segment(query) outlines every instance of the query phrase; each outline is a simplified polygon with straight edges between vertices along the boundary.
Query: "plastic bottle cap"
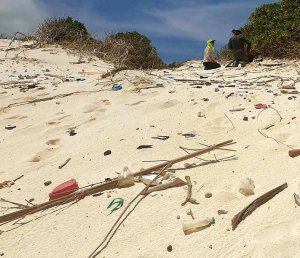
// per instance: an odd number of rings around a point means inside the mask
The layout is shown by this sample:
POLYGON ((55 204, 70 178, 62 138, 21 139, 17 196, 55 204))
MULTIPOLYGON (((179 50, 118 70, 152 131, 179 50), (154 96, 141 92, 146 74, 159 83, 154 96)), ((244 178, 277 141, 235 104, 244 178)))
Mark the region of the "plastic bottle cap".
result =
POLYGON ((212 217, 212 224, 215 224, 215 219, 216 218, 212 217))
POLYGON ((170 172, 174 174, 175 172, 175 170, 173 170, 170 172))

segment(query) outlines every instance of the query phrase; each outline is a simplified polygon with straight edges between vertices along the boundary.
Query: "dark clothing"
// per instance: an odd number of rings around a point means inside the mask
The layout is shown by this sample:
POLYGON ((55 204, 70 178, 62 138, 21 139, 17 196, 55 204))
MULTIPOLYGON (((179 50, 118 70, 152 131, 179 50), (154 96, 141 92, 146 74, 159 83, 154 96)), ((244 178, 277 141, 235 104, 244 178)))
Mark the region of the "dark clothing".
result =
POLYGON ((222 66, 220 64, 211 62, 204 62, 203 64, 205 68, 205 70, 208 70, 220 68, 222 66))
POLYGON ((228 48, 234 51, 234 52, 239 50, 243 50, 244 52, 244 44, 246 43, 248 45, 247 50, 247 52, 249 52, 251 48, 251 42, 248 41, 244 36, 240 35, 235 35, 229 40, 228 47, 228 48))
POLYGON ((238 67, 240 61, 242 61, 246 63, 249 63, 249 60, 245 51, 243 50, 236 50, 238 51, 234 51, 234 59, 235 63, 234 66, 237 67, 238 67))

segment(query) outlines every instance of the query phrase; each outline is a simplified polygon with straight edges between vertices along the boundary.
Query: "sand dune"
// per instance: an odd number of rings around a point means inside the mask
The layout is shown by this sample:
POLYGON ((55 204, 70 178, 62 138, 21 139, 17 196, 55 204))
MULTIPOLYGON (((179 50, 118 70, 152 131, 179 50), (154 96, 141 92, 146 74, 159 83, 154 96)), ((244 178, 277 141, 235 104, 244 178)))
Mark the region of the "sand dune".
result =
MULTIPOLYGON (((254 63, 243 68, 232 68, 205 72, 202 68, 202 61, 190 61, 180 68, 168 71, 160 70, 149 73, 138 71, 122 71, 114 77, 102 79, 100 75, 90 75, 78 74, 83 71, 104 73, 114 67, 96 58, 81 64, 70 64, 80 58, 59 47, 55 48, 27 50, 20 54, 23 45, 16 41, 13 46, 20 48, 6 55, 5 49, 10 41, 0 40, 0 67, 1 83, 17 81, 0 85, 0 145, 1 157, 0 182, 24 176, 11 187, 0 189, 1 198, 25 204, 29 199, 34 198, 33 205, 48 201, 48 195, 54 187, 72 178, 76 179, 80 187, 115 177, 126 165, 133 173, 156 164, 142 161, 169 160, 186 154, 178 146, 195 149, 232 139, 237 142, 234 153, 220 150, 200 156, 207 161, 234 155, 239 159, 200 166, 190 169, 176 170, 175 175, 183 180, 188 174, 193 182, 193 197, 201 204, 181 206, 186 197, 187 187, 174 188, 159 192, 155 197, 147 196, 132 212, 98 257, 299 257, 300 251, 298 243, 300 228, 298 220, 300 207, 295 204, 293 194, 298 192, 300 158, 289 158, 288 151, 292 148, 300 148, 300 113, 298 95, 280 94, 280 80, 269 81, 277 76, 294 79, 283 83, 287 85, 300 79, 298 62, 284 61, 284 65, 277 67, 265 67, 254 63), (255 211, 232 232, 231 219, 257 197, 286 182, 289 187, 255 211), (191 207, 196 217, 215 217, 216 224, 202 231, 184 236, 181 222, 192 218, 186 213, 191 207), (240 182, 250 177, 255 183, 255 194, 247 198, 239 192, 240 182), (188 82, 177 81, 173 79, 197 79, 206 75, 205 81, 212 81, 211 85, 196 88, 188 82), (30 89, 31 79, 19 80, 18 75, 37 76, 38 84, 30 89), (254 105, 261 103, 271 106, 264 111, 255 109, 254 105), (119 91, 111 91, 112 85, 121 83, 123 88, 119 91), (185 137, 181 134, 193 131, 199 134, 195 137, 185 137), (163 83, 165 88, 138 89, 163 83), (164 141, 151 138, 159 135, 171 137, 164 141), (153 145, 153 148, 138 150, 138 145, 153 145), (169 93, 170 85, 176 85, 176 93, 169 93), (57 168, 68 159, 72 158, 63 169, 57 168), (217 215, 220 209, 229 211, 226 215, 217 215), (217 87, 226 85, 222 81, 237 87, 217 87), (12 130, 5 130, 8 125, 17 126, 12 130), (213 193, 212 198, 205 198, 205 193, 213 193), (69 130, 75 130, 76 135, 70 137, 69 130), (112 155, 104 156, 106 150, 111 150, 112 155), (173 248, 172 253, 166 250, 170 244, 173 248), (206 114, 203 118, 197 115, 200 111, 206 114), (47 181, 53 182, 48 187, 43 184, 47 181), (244 110, 233 112, 229 110, 244 108, 244 110), (289 101, 290 96, 298 97, 289 101), (249 121, 243 120, 246 115, 249 121)), ((24 225, 10 223, 0 226, 0 254, 4 252, 4 257, 87 257, 101 241, 120 214, 124 207, 108 216, 107 206, 115 198, 124 198, 125 206, 145 187, 141 182, 132 187, 112 190, 97 197, 88 197, 60 211, 52 209, 24 218, 23 223, 45 214, 49 214, 24 225)), ((0 216, 16 210, 0 209, 0 216)), ((177 163, 172 168, 182 168, 184 163, 177 163)), ((278 60, 267 60, 262 63, 276 63, 278 60)), ((189 161, 199 164, 204 161, 193 159, 189 161)), ((6 203, 1 203, 1 207, 11 207, 6 203)), ((297 90, 300 82, 295 83, 297 90)))

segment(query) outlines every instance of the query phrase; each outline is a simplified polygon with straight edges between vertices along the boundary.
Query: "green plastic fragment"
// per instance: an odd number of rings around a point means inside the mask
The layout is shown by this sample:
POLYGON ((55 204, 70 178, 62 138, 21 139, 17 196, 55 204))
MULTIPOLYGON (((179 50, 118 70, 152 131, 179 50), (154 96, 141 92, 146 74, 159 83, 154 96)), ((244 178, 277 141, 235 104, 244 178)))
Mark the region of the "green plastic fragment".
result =
POLYGON ((111 201, 112 202, 108 205, 107 209, 111 208, 113 206, 111 205, 117 204, 116 207, 111 210, 110 214, 107 215, 109 215, 123 206, 124 200, 123 198, 115 198, 115 199, 111 201))

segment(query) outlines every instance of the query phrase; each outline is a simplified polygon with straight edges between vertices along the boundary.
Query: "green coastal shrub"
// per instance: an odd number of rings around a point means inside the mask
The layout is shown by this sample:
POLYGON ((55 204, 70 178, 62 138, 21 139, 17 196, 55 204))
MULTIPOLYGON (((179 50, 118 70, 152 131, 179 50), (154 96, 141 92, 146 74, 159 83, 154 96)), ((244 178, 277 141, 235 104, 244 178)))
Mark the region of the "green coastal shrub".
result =
POLYGON ((124 62, 124 66, 136 69, 141 69, 139 68, 148 69, 165 68, 165 64, 158 55, 156 48, 151 45, 152 41, 145 36, 135 31, 133 32, 122 32, 110 35, 106 38, 104 42, 123 42, 127 45, 132 46, 126 50, 128 51, 126 61, 124 62))
POLYGON ((241 30, 245 36, 252 42, 252 47, 253 51, 262 53, 264 56, 275 57, 298 57, 300 48, 300 0, 284 0, 278 3, 262 5, 254 11, 248 19, 247 23, 241 30))

